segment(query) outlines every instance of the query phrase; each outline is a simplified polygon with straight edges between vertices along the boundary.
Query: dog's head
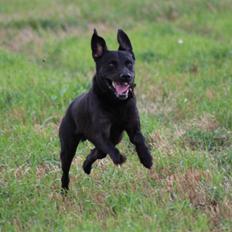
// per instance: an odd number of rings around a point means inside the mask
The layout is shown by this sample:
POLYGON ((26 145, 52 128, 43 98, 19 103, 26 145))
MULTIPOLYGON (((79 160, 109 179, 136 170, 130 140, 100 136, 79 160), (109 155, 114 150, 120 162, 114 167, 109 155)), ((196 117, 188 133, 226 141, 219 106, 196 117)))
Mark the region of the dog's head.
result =
POLYGON ((106 91, 110 93, 120 100, 126 100, 128 97, 130 91, 132 91, 134 84, 134 76, 135 78, 134 69, 134 65, 135 59, 131 43, 126 33, 119 29, 117 35, 117 39, 119 44, 119 48, 115 51, 111 51, 107 49, 106 43, 104 39, 98 35, 96 30, 94 28, 94 32, 91 41, 92 55, 94 60, 96 64, 96 81, 101 90, 105 92, 106 91))

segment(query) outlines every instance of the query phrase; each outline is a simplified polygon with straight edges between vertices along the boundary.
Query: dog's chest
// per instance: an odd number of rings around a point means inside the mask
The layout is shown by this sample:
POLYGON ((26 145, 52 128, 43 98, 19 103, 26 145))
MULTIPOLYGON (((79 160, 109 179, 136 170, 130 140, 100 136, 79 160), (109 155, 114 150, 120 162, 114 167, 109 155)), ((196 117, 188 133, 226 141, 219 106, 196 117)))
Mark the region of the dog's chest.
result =
POLYGON ((127 110, 126 108, 115 108, 115 109, 111 111, 108 115, 109 121, 110 119, 111 124, 121 126, 125 124, 128 120, 129 119, 128 115, 127 110))

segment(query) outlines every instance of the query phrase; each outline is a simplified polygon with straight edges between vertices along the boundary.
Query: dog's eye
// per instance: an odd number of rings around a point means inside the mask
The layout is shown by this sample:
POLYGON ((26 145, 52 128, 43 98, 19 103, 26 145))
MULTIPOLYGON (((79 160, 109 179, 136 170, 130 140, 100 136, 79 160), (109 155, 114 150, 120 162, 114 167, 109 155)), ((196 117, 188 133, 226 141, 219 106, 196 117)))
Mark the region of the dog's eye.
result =
POLYGON ((116 61, 112 61, 108 64, 110 68, 115 68, 117 66, 117 62, 116 61))
POLYGON ((129 60, 128 59, 125 63, 127 67, 131 68, 132 66, 132 62, 129 60))

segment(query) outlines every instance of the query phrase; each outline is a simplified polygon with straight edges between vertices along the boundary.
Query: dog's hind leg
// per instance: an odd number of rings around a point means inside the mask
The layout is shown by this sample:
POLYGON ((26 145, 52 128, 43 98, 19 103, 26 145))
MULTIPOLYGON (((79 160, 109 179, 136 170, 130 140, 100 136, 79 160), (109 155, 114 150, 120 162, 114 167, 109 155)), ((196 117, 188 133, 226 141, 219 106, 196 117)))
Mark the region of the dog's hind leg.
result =
POLYGON ((105 155, 104 153, 99 151, 95 148, 93 149, 92 149, 90 153, 87 157, 83 164, 83 169, 86 174, 90 174, 92 166, 93 163, 98 159, 102 159, 106 157, 106 153, 105 155))
POLYGON ((81 136, 75 133, 75 129, 74 131, 75 126, 73 122, 70 119, 64 118, 60 126, 59 133, 60 140, 61 146, 61 151, 60 156, 62 172, 61 184, 62 188, 63 191, 67 191, 69 188, 69 172, 72 161, 76 151, 77 146, 81 139, 81 136))

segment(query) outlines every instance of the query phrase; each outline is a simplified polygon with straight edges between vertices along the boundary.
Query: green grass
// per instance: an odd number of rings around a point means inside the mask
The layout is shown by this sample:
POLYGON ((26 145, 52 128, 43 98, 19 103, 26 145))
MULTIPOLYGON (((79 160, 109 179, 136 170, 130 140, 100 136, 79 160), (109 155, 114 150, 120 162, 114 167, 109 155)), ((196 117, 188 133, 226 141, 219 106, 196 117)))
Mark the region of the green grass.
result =
POLYGON ((217 1, 213 0, 139 1, 126 0, 122 2, 114 0, 110 1, 58 1, 0 0, 0 177, 0 231, 204 231, 231 231, 232 205, 232 86, 232 5, 230 0, 217 1), (121 167, 115 167, 109 158, 95 163, 91 176, 84 175, 81 165, 92 146, 89 142, 80 145, 71 169, 71 190, 66 198, 62 198, 60 190, 59 143, 57 133, 59 123, 70 101, 76 96, 89 89, 94 71, 94 66, 90 49, 90 37, 95 26, 100 34, 106 38, 108 46, 112 49, 117 48, 116 37, 116 28, 123 28, 130 36, 136 56, 136 91, 143 131, 149 144, 154 160, 154 167, 151 171, 145 170, 139 162, 133 147, 126 136, 118 148, 127 156, 127 162, 121 167))

